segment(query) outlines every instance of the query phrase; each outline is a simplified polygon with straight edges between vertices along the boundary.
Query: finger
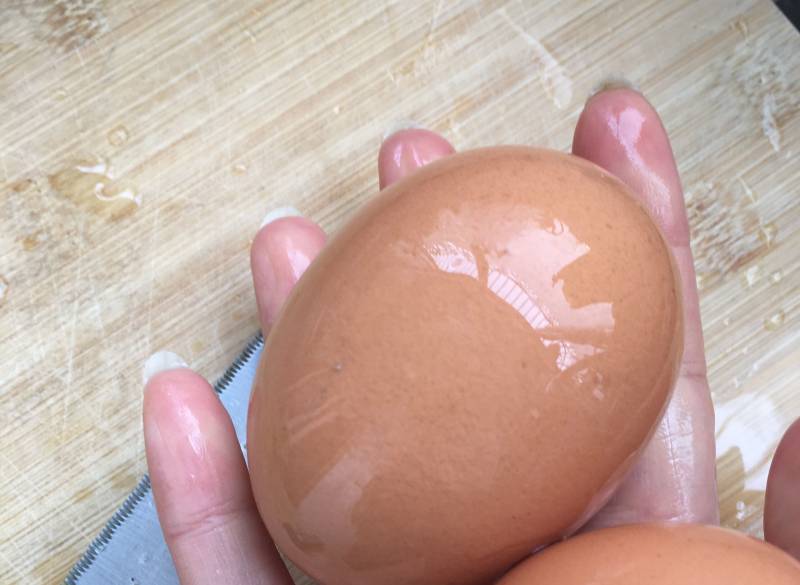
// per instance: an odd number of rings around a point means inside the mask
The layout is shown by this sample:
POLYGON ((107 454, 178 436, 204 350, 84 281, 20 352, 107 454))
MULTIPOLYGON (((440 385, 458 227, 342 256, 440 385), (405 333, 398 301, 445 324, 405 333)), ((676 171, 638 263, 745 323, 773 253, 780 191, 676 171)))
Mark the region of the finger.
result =
POLYGON ((787 551, 800 560, 800 418, 787 431, 779 444, 771 465, 767 484, 764 515, 764 532, 765 540, 787 551))
POLYGON ((646 448, 640 460, 607 507, 592 522, 593 526, 653 520, 718 521, 718 507, 716 487, 713 408, 707 381, 702 331, 693 260, 689 242, 689 229, 683 193, 668 137, 657 113, 641 94, 626 88, 600 92, 588 101, 577 125, 573 142, 573 153, 592 161, 623 180, 648 210, 663 232, 675 259, 681 282, 684 313, 684 354, 672 399, 653 439, 646 448))
MULTIPOLYGON (((324 245, 325 235, 321 228, 309 220, 301 217, 285 217, 269 222, 259 231, 251 248, 251 267, 262 330, 267 333, 284 302, 295 283, 324 245)), ((379 178, 381 189, 424 165, 453 152, 453 148, 444 138, 430 131, 419 129, 397 131, 385 140, 379 152, 379 178)))
POLYGON ((263 226, 256 236, 251 247, 251 269, 262 331, 267 334, 279 311, 294 285, 325 244, 326 236, 322 229, 311 220, 301 217, 283 217, 272 221, 263 226))
POLYGON ((147 460, 159 519, 181 583, 196 585, 223 583, 291 585, 292 581, 261 521, 252 496, 248 475, 233 426, 223 407, 206 381, 187 368, 159 373, 148 382, 144 400, 144 431, 147 460))
POLYGON ((416 170, 429 163, 453 153, 454 149, 448 141, 436 133, 422 129, 409 129, 396 132, 387 138, 382 144, 378 155, 379 184, 381 189, 394 183, 416 170))

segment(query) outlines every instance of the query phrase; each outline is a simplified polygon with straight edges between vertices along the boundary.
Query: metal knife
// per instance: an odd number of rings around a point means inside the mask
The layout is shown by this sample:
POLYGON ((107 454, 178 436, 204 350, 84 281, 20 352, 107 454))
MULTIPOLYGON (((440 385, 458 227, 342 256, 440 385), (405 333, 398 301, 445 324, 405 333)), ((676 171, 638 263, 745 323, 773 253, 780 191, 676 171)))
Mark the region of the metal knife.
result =
MULTIPOLYGON (((178 585, 178 578, 159 523, 153 498, 149 478, 146 474, 97 536, 77 563, 72 567, 65 580, 65 585, 178 585)), ((246 455, 245 439, 246 435, 246 414, 252 384, 263 345, 263 338, 260 333, 244 350, 217 382, 214 387, 233 422, 237 436, 246 455)))

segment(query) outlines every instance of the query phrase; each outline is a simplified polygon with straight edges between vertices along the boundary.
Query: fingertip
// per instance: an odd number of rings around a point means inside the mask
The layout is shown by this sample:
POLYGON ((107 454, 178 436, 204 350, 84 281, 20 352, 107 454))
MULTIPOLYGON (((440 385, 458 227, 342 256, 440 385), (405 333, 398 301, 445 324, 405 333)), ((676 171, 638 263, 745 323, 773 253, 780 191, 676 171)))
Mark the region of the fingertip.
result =
POLYGON ((198 464, 192 457, 192 449, 187 449, 184 444, 187 439, 192 440, 192 433, 205 439, 226 435, 230 422, 211 386, 203 377, 188 368, 176 368, 159 372, 152 376, 145 386, 143 405, 144 437, 147 456, 152 475, 158 476, 163 473, 165 478, 164 485, 180 475, 170 473, 177 463, 198 464))
POLYGON ((146 414, 169 396, 178 396, 193 395, 199 392, 211 390, 210 385, 203 377, 187 367, 177 367, 160 371, 154 374, 146 381, 144 393, 144 408, 146 414))
POLYGON ((262 328, 266 332, 274 321, 280 309, 293 287, 325 244, 326 236, 321 227, 309 219, 302 217, 281 217, 264 225, 258 232, 251 247, 250 261, 255 292, 262 328))
POLYGON ((379 185, 381 189, 396 182, 425 165, 454 153, 454 148, 445 138, 434 132, 419 128, 412 128, 398 131, 387 137, 382 143, 378 157, 379 185))
POLYGON ((579 118, 573 138, 573 154, 586 158, 609 170, 622 170, 623 165, 630 164, 635 167, 634 155, 647 155, 648 159, 668 156, 672 161, 672 153, 667 136, 659 115, 643 94, 631 88, 625 87, 613 87, 601 90, 589 97, 579 118))
POLYGON ((630 88, 615 87, 597 93, 589 98, 579 118, 573 138, 573 153, 594 163, 618 177, 630 187, 634 194, 647 209, 672 244, 688 244, 689 233, 682 188, 668 135, 656 110, 642 94, 630 88))
POLYGON ((573 139, 573 153, 584 158, 588 156, 593 157, 602 154, 603 149, 595 147, 598 140, 605 142, 626 131, 635 134, 636 130, 635 118, 647 118, 657 121, 661 125, 660 119, 654 108, 640 92, 629 87, 615 86, 603 86, 587 99, 578 121, 573 139), (620 119, 620 114, 627 110, 633 110, 638 116, 631 115, 633 119, 628 120, 620 119))
POLYGON ((260 519, 251 492, 247 471, 233 424, 209 383, 189 368, 162 370, 147 382, 144 398, 145 444, 150 478, 160 525, 181 582, 199 584, 269 582, 289 585, 292 581, 260 519))

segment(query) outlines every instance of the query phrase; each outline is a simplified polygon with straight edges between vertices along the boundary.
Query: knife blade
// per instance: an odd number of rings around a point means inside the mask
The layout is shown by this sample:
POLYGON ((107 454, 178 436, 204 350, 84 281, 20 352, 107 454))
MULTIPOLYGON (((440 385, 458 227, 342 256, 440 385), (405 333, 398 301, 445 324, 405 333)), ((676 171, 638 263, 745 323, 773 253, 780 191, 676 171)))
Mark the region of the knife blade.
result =
MULTIPOLYGON (((139 585, 178 585, 178 579, 172 560, 163 537, 154 502, 149 478, 146 474, 118 509, 65 578, 65 585, 105 585, 112 584, 139 585)), ((260 333, 245 348, 214 386, 220 400, 230 415, 245 456, 246 418, 249 397, 263 345, 263 338, 260 333)))

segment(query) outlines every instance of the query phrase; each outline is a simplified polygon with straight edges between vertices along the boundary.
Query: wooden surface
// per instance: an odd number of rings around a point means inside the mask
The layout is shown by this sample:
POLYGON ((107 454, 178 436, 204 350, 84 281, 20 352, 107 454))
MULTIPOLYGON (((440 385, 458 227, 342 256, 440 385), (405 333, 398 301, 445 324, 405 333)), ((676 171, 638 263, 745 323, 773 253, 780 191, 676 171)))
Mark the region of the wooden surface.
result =
POLYGON ((597 83, 621 75, 638 85, 658 108, 672 137, 688 195, 712 386, 718 410, 719 476, 723 523, 758 534, 768 461, 783 429, 800 413, 800 269, 800 107, 800 37, 769 1, 698 1, 386 3, 368 2, 272 2, 33 0, 0 7, 0 554, 1 583, 52 583, 63 576, 145 470, 141 424, 141 365, 154 350, 171 349, 212 380, 219 375, 258 329, 248 270, 248 245, 266 211, 292 203, 332 231, 377 189, 375 156, 384 131, 406 118, 446 134, 459 149, 499 143, 526 143, 566 149, 583 101, 597 83))

